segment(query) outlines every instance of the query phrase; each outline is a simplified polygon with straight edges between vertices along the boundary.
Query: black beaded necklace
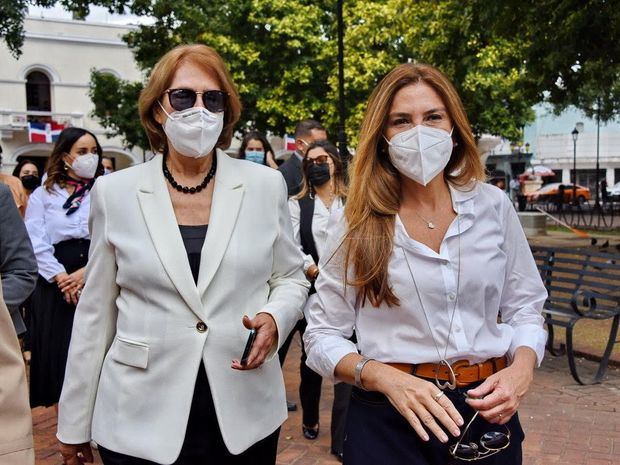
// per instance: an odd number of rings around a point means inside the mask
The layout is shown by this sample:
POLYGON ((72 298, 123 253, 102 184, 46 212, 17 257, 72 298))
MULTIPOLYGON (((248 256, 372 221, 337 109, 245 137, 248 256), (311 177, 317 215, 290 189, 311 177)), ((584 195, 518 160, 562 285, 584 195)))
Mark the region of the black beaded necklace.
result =
POLYGON ((217 165, 217 158, 214 153, 212 164, 210 169, 206 176, 200 185, 192 187, 183 186, 176 182, 176 181, 167 167, 166 162, 166 157, 163 157, 162 166, 164 176, 168 181, 174 189, 185 194, 194 194, 201 191, 206 188, 209 183, 216 173, 217 165))

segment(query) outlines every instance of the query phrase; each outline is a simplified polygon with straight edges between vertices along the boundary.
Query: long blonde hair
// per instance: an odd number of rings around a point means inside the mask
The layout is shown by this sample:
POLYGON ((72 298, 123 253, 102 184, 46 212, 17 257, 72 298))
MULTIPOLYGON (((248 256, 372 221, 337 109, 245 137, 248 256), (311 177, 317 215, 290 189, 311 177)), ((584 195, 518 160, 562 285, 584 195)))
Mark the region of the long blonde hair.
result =
POLYGON ((466 186, 474 180, 484 180, 484 169, 477 151, 475 140, 461 101, 451 82, 438 70, 430 65, 418 64, 401 64, 384 77, 371 94, 361 129, 358 148, 350 169, 349 195, 345 210, 347 229, 343 243, 345 257, 344 270, 345 283, 357 289, 357 302, 362 304, 368 299, 373 306, 378 307, 384 301, 390 306, 399 304, 399 300, 389 285, 388 266, 393 250, 395 219, 401 205, 401 180, 400 175, 389 159, 386 142, 383 136, 386 122, 395 94, 404 87, 421 82, 433 88, 441 98, 454 125, 453 138, 456 143, 444 172, 445 180, 457 186, 466 186), (347 275, 351 265, 354 278, 347 275))

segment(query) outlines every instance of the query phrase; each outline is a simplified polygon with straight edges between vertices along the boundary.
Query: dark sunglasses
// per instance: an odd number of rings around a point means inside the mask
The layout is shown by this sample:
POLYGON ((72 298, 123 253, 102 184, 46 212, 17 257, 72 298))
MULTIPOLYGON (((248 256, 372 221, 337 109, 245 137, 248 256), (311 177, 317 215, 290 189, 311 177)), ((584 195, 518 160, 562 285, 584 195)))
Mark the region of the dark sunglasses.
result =
POLYGON ((510 432, 508 428, 504 426, 505 432, 492 431, 483 434, 477 443, 473 442, 465 443, 462 442, 470 426, 477 417, 479 412, 476 412, 455 444, 449 448, 450 454, 456 459, 466 461, 471 461, 480 460, 495 454, 506 448, 510 445, 510 432))
POLYGON ((327 155, 321 155, 315 158, 307 158, 309 157, 304 158, 304 164, 307 166, 314 164, 319 165, 328 164, 331 158, 327 155))
POLYGON ((182 89, 169 89, 164 92, 169 95, 168 96, 170 104, 174 110, 179 111, 187 110, 195 105, 198 95, 202 95, 202 101, 205 108, 211 112, 216 113, 225 111, 228 97, 228 93, 218 90, 210 90, 202 92, 197 92, 191 89, 182 89))

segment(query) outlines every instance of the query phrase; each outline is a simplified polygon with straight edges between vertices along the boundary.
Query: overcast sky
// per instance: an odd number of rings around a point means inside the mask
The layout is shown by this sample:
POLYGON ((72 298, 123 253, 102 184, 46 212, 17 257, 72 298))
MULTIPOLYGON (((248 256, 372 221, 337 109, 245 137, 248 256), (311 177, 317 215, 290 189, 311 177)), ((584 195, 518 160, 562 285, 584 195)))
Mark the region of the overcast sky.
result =
MULTIPOLYGON (((110 14, 105 8, 96 6, 91 6, 89 15, 86 19, 90 21, 117 24, 141 24, 150 22, 149 17, 140 17, 128 14, 124 15, 110 14)), ((34 17, 40 17, 52 19, 71 19, 72 15, 61 7, 57 6, 50 8, 45 8, 30 6, 29 9, 29 14, 34 17)))

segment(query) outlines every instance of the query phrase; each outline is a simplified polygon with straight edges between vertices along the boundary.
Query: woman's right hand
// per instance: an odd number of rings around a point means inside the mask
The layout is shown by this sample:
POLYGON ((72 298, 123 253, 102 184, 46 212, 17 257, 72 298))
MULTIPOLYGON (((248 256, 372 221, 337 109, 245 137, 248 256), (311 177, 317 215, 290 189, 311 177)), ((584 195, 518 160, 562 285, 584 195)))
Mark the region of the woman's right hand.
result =
POLYGON ((64 465, 79 465, 83 463, 93 463, 94 461, 92 450, 89 442, 78 444, 66 444, 60 441, 59 442, 59 447, 60 453, 63 459, 64 465))
POLYGON ((382 369, 381 380, 377 386, 378 390, 384 394, 390 402, 411 425, 422 440, 429 441, 427 430, 431 431, 442 443, 447 443, 449 439, 439 424, 457 438, 460 434, 459 426, 464 424, 463 419, 448 397, 433 383, 400 371, 392 367, 382 364, 386 369, 382 369))

